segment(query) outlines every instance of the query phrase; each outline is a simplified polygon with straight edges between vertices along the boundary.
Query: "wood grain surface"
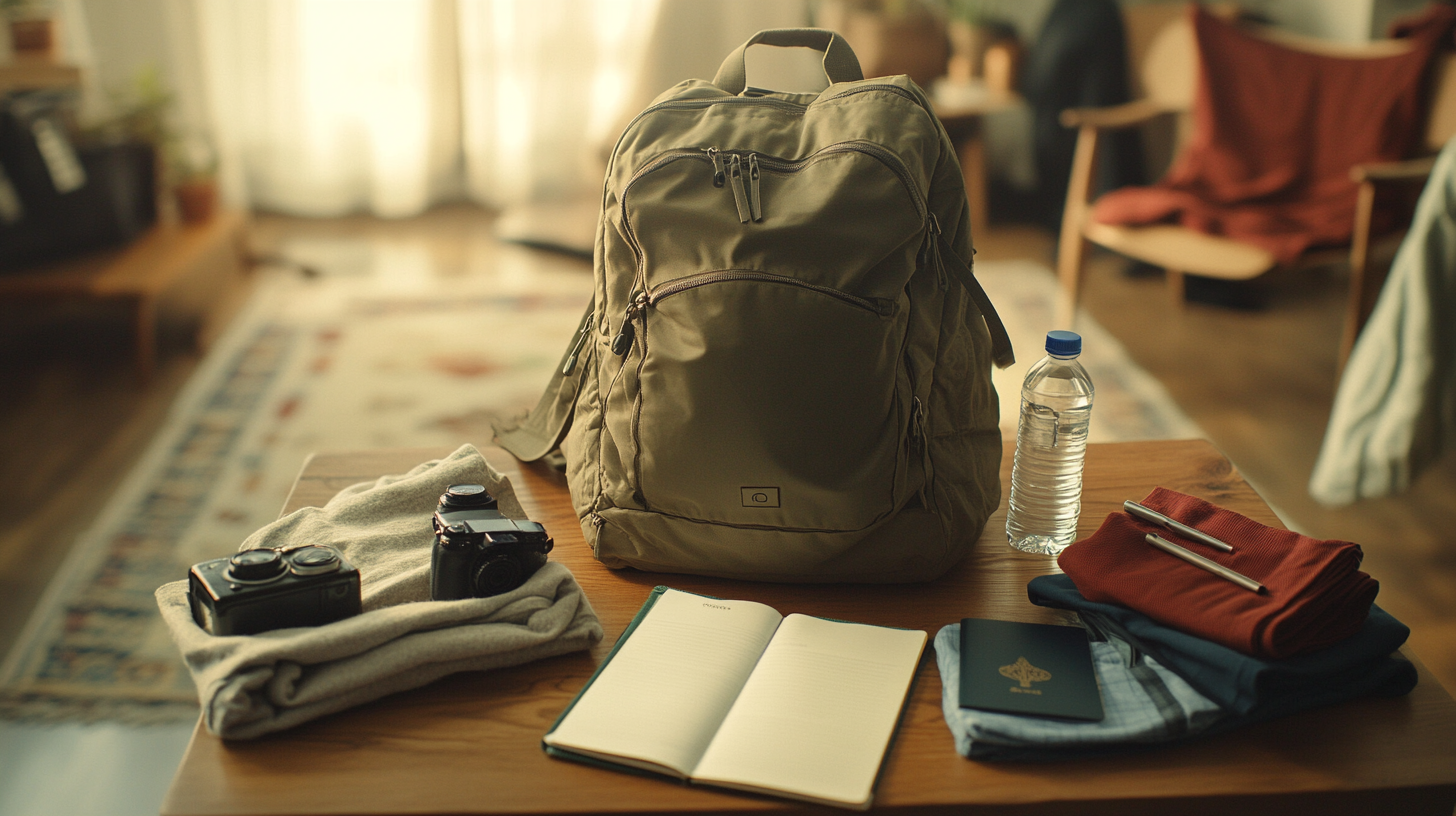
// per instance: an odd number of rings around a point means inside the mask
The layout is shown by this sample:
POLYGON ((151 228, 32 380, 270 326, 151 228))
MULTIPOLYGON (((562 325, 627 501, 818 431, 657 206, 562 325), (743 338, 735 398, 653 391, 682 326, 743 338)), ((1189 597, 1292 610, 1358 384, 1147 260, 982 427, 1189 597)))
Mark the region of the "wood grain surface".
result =
MULTIPOLYGON (((530 517, 545 524, 558 543, 551 557, 571 567, 602 620, 607 636, 592 652, 556 658, 509 670, 461 674, 254 741, 226 743, 198 728, 162 807, 163 814, 611 813, 720 813, 762 810, 825 812, 823 808, 681 785, 550 759, 540 751, 540 738, 585 682, 655 584, 706 594, 764 602, 780 610, 935 631, 966 616, 1037 622, 1071 622, 1062 613, 1033 606, 1025 598, 1028 579, 1055 570, 1053 559, 1016 552, 1004 543, 1004 502, 967 558, 938 582, 906 585, 779 585, 604 569, 585 546, 560 475, 521 465, 498 449, 484 449, 493 466, 510 476, 530 517)), ((1122 756, 1043 764, 972 762, 958 756, 941 713, 939 675, 929 648, 878 787, 875 808, 905 813, 1436 813, 1449 816, 1456 802, 1456 703, 1421 665, 1421 684, 1404 699, 1358 701, 1269 722, 1224 735, 1122 756)), ((1089 445, 1080 534, 1089 534, 1127 498, 1140 499, 1157 485, 1181 490, 1277 527, 1275 514, 1219 452, 1204 440, 1089 445)), ((319 454, 307 463, 283 512, 325 502, 341 488, 448 454, 443 448, 319 454)), ((1009 443, 1001 476, 1009 478, 1009 443)))

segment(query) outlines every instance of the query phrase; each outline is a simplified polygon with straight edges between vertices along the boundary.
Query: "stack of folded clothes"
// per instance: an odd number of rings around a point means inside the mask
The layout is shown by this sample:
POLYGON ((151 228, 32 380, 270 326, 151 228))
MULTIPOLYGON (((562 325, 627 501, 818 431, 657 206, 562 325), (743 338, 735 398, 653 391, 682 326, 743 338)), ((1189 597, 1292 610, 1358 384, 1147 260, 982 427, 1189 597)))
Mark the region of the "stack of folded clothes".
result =
POLYGON ((1095 535, 1071 545, 1058 559, 1066 574, 1037 577, 1027 587, 1033 604, 1076 611, 1087 629, 1105 713, 1100 722, 1076 722, 961 708, 959 704, 959 624, 944 627, 934 640, 943 688, 943 711, 961 754, 977 759, 1057 759, 1129 749, 1217 732, 1363 696, 1395 697, 1409 693, 1418 680, 1415 666, 1395 653, 1410 634, 1407 627, 1372 603, 1377 584, 1359 570, 1360 548, 1347 542, 1323 542, 1267 526, 1186 495, 1159 488, 1142 504, 1232 544, 1234 553, 1221 553, 1121 513, 1112 514, 1095 535), (1266 592, 1257 594, 1159 551, 1142 539, 1152 531, 1265 584, 1266 592))
POLYGON ((226 739, 252 739, 398 692, 413 689, 455 672, 500 669, 590 648, 604 636, 600 621, 570 570, 558 562, 547 563, 516 589, 494 596, 443 601, 430 600, 431 562, 434 537, 429 518, 438 498, 451 484, 484 484, 507 518, 527 518, 508 479, 494 469, 474 446, 464 445, 446 458, 424 463, 407 473, 349 486, 321 507, 304 507, 254 532, 239 549, 291 547, 313 544, 333 545, 361 572, 363 613, 324 625, 281 629, 240 636, 213 636, 198 626, 192 617, 187 580, 165 584, 155 592, 159 608, 198 688, 203 722, 210 732, 226 739))
POLYGON ((1378 592, 1378 583, 1359 568, 1363 555, 1358 545, 1343 541, 1323 541, 1269 526, 1179 492, 1158 487, 1142 502, 1144 506, 1233 545, 1234 552, 1225 553, 1122 512, 1111 513, 1097 532, 1063 551, 1057 562, 1087 600, 1122 605, 1137 610, 1162 623, 1252 655, 1277 658, 1309 652, 1342 641, 1359 630, 1378 592), (1143 537, 1150 532, 1264 584, 1265 592, 1254 593, 1150 546, 1143 537))

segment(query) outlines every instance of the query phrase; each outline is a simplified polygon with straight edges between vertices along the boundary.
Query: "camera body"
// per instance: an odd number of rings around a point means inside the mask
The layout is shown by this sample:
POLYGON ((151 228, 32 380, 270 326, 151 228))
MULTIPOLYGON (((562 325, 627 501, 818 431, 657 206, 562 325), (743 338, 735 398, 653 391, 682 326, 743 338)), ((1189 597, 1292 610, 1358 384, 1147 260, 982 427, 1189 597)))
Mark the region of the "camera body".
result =
POLYGON ((497 595, 517 588, 545 564, 553 543, 542 525, 534 521, 506 519, 497 509, 497 502, 480 484, 450 485, 441 497, 432 521, 436 539, 432 554, 431 577, 431 595, 434 600, 453 600, 497 595))
POLYGON ((335 548, 324 546, 305 546, 292 549, 253 549, 196 564, 189 570, 189 601, 195 622, 208 633, 219 636, 242 635, 283 628, 322 625, 361 613, 361 584, 359 571, 347 562, 335 548))

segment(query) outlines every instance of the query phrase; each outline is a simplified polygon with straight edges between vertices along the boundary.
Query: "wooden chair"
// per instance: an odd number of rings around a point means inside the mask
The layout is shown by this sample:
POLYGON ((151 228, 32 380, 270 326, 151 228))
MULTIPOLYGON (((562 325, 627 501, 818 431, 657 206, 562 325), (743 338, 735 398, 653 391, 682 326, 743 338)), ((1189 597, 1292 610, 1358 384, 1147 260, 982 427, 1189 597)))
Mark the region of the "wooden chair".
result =
MULTIPOLYGON (((1128 20, 1135 60, 1140 49, 1143 55, 1133 74, 1137 100, 1111 108, 1065 110, 1062 123, 1079 131, 1059 244, 1058 273, 1062 291, 1058 320, 1070 326, 1079 298, 1088 241, 1166 270, 1169 295, 1180 308, 1184 301, 1184 275, 1189 274, 1232 280, 1250 280, 1279 267, 1272 253, 1258 246, 1172 224, 1133 227, 1102 224, 1092 220, 1090 195, 1101 131, 1143 125, 1161 118, 1175 119, 1173 156, 1186 140, 1198 73, 1198 50, 1191 22, 1179 5, 1152 4, 1142 20, 1128 20)), ((1432 165, 1429 157, 1409 161, 1357 166, 1350 171, 1359 188, 1353 239, 1349 248, 1306 252, 1299 265, 1316 265, 1342 261, 1348 256, 1352 271, 1344 339, 1340 353, 1341 365, 1371 309, 1384 278, 1369 272, 1371 220, 1377 198, 1377 188, 1389 184, 1422 181, 1432 165)), ((1434 154, 1456 131, 1456 58, 1443 53, 1438 58, 1422 153, 1434 154)), ((1406 52, 1412 45, 1405 40, 1387 40, 1358 45, 1344 45, 1262 28, 1258 35, 1300 51, 1348 57, 1373 58, 1406 52)), ((1133 6, 1126 13, 1136 16, 1144 7, 1133 6)))

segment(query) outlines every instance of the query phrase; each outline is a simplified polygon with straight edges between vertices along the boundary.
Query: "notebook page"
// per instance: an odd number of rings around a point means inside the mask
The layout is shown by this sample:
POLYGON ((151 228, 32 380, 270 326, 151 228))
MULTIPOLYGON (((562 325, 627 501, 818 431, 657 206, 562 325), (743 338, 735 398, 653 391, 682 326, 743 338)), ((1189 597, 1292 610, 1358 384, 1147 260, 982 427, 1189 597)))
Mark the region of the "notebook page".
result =
POLYGON ((611 758, 619 757, 659 764, 685 775, 698 761, 782 618, 773 608, 747 601, 720 601, 670 589, 662 595, 561 722, 544 740, 547 744, 611 758))
POLYGON ((924 632, 831 621, 792 614, 785 619, 693 775, 697 781, 767 790, 853 806, 868 806, 872 788, 927 639, 924 632))

